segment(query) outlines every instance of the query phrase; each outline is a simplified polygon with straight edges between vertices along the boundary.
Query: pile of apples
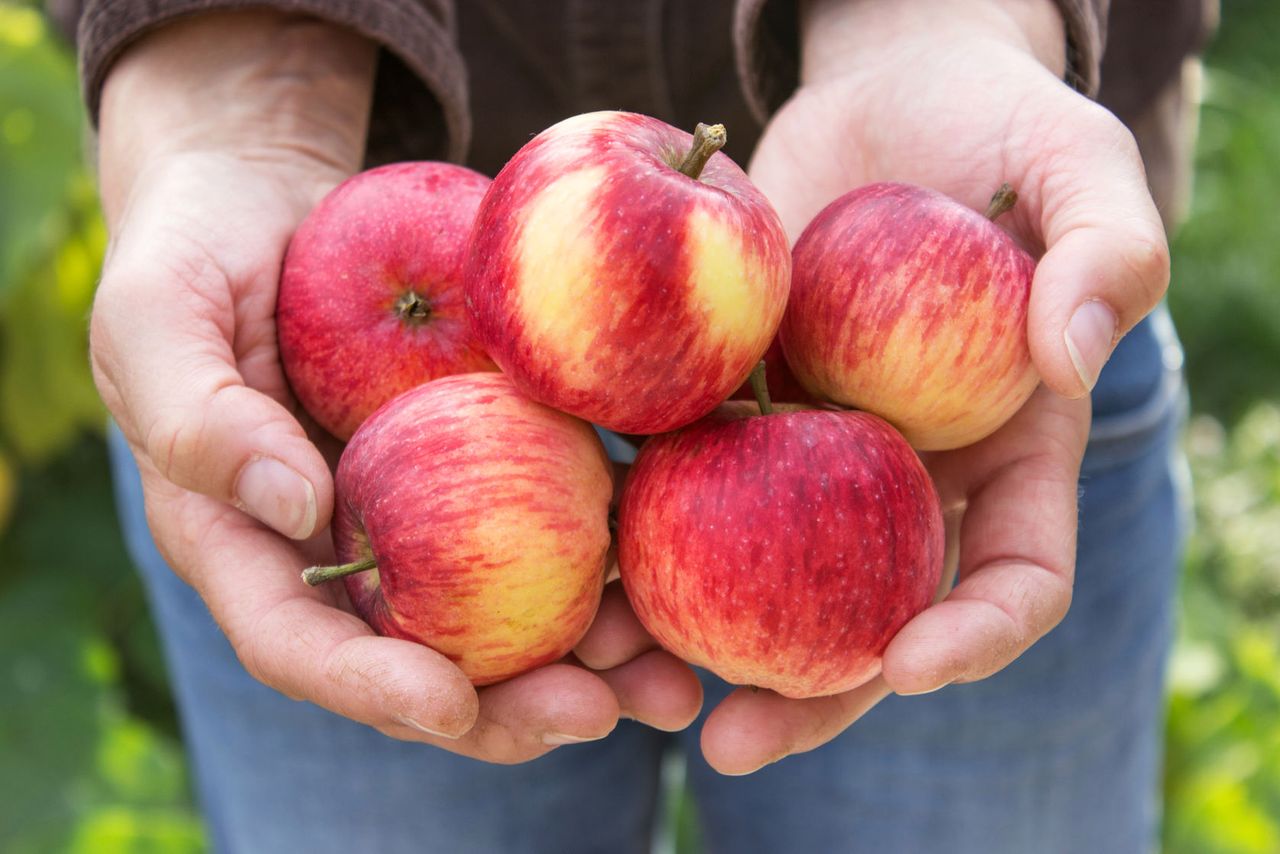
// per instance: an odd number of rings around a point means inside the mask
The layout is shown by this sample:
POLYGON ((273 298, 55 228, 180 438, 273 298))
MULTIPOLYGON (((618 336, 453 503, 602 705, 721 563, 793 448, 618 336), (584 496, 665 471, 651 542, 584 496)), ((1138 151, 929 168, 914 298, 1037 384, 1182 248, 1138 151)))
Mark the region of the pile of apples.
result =
POLYGON ((791 250, 777 214, 742 170, 723 154, 724 128, 700 124, 692 137, 653 118, 620 111, 570 117, 529 141, 493 180, 447 163, 406 163, 367 171, 337 187, 298 229, 286 257, 276 311, 281 358, 299 403, 327 430, 348 442, 338 466, 332 536, 341 566, 307 569, 308 584, 343 578, 355 610, 380 634, 417 640, 452 658, 476 685, 491 684, 564 657, 585 634, 599 605, 615 526, 621 579, 637 617, 665 649, 730 681, 802 698, 842 692, 873 678, 892 635, 932 601, 940 581, 944 535, 938 495, 916 452, 965 446, 993 432, 1019 408, 1037 384, 1026 344, 1026 306, 1034 263, 993 221, 1013 200, 1003 187, 986 217, 923 187, 884 183, 853 190, 820 212, 791 250), (594 425, 644 440, 612 517, 613 472, 594 425), (772 405, 759 366, 765 353, 786 402, 772 405), (729 400, 752 375, 757 401, 729 400))

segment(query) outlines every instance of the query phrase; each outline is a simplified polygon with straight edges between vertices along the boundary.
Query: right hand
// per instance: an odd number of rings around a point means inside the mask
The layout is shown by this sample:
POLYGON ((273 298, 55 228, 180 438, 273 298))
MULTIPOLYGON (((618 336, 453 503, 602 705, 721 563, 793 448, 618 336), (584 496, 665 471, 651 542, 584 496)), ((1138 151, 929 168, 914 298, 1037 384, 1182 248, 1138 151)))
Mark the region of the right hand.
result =
POLYGON ((341 584, 311 590, 298 577, 304 566, 333 560, 327 527, 334 499, 330 464, 300 422, 277 356, 274 319, 277 278, 287 244, 298 223, 328 190, 360 167, 377 49, 357 35, 311 19, 264 11, 207 14, 167 26, 137 41, 114 65, 103 92, 99 146, 102 201, 112 239, 92 315, 91 350, 94 380, 139 463, 151 533, 168 564, 200 594, 250 675, 290 697, 304 699, 397 738, 422 741, 487 761, 509 763, 535 758, 558 744, 602 738, 622 714, 664 729, 682 728, 696 715, 702 695, 691 670, 666 653, 649 649, 599 674, 567 662, 548 666, 478 692, 446 657, 413 642, 378 637, 352 613, 341 584))

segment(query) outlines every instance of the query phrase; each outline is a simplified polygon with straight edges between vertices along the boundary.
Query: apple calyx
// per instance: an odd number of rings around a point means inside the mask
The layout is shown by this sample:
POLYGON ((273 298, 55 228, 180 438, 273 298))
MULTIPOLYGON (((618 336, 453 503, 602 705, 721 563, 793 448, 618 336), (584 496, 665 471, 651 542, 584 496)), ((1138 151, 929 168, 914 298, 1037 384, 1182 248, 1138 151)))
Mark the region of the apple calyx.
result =
POLYGON ((698 123, 694 130, 692 146, 676 170, 695 180, 697 180, 709 159, 726 144, 727 138, 726 130, 723 124, 708 125, 704 123, 698 123))
POLYGON ((766 373, 766 362, 762 359, 757 364, 749 376, 749 381, 759 407, 761 415, 769 415, 773 413, 773 407, 767 386, 766 373))
POLYGON ((1013 208, 1019 197, 1010 184, 1006 182, 1001 185, 998 190, 994 193, 984 214, 987 219, 994 222, 999 217, 1013 208))
POLYGON ((372 556, 362 560, 340 565, 328 566, 313 566, 303 570, 301 576, 304 582, 312 587, 350 575, 376 568, 376 561, 372 556))
POLYGON ((423 297, 411 290, 398 297, 394 305, 394 312, 400 320, 410 325, 420 325, 430 318, 432 312, 430 303, 423 297))

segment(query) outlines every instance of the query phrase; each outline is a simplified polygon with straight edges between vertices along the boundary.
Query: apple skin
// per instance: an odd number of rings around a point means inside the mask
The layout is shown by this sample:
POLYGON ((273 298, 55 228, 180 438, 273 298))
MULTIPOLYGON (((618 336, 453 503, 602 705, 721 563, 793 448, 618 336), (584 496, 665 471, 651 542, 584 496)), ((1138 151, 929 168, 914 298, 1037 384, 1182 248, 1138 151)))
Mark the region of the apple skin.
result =
POLYGON ((586 632, 600 603, 610 536, 608 519, 613 480, 603 446, 589 424, 528 399, 499 373, 448 376, 403 393, 376 412, 358 430, 343 453, 337 472, 333 539, 341 563, 374 557, 377 568, 346 577, 347 592, 358 614, 381 635, 419 641, 452 659, 477 686, 497 682, 562 658, 586 632))
POLYGON ((886 644, 906 622, 930 604, 940 580, 944 545, 943 524, 937 491, 913 450, 885 421, 866 413, 784 407, 762 417, 754 404, 733 401, 685 429, 647 441, 624 485, 619 512, 619 562, 622 581, 635 613, 653 637, 672 653, 733 683, 768 688, 790 699, 829 695, 852 689, 877 675, 886 644))
POLYGON ((626 112, 596 112, 572 117, 544 131, 517 152, 495 179, 482 204, 472 236, 466 295, 476 331, 490 355, 525 394, 621 434, 652 434, 675 429, 707 413, 739 387, 770 344, 785 307, 790 277, 789 245, 775 211, 737 165, 722 153, 713 154, 697 180, 674 168, 690 148, 693 137, 653 118, 626 112))
POLYGON ((881 182, 850 191, 819 213, 802 234, 793 250, 793 292, 779 333, 787 360, 798 381, 820 398, 876 413, 893 423, 918 450, 940 450, 968 446, 995 431, 1019 409, 1040 382, 1027 343, 1027 306, 1036 262, 995 223, 944 195, 921 187, 881 182))
POLYGON ((277 329, 282 365, 297 399, 323 428, 344 441, 378 407, 401 392, 444 375, 497 369, 471 332, 464 305, 463 278, 467 242, 476 211, 491 180, 477 172, 446 163, 407 162, 377 168, 355 175, 331 191, 298 227, 286 255, 277 300, 277 329))

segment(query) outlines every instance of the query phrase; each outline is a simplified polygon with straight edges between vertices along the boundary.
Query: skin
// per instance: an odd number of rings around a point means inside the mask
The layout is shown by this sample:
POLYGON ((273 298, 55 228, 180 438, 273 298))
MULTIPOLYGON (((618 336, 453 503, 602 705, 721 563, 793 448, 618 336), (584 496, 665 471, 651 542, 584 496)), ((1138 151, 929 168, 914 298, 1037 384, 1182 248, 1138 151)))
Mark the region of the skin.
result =
POLYGON ((103 94, 99 144, 101 192, 111 240, 91 323, 92 360, 98 388, 139 462, 152 534, 171 568, 200 594, 251 675, 292 698, 305 699, 392 736, 503 764, 530 760, 561 744, 604 737, 624 715, 667 730, 685 727, 700 709, 701 690, 691 671, 666 653, 645 650, 593 673, 571 657, 478 692, 449 659, 416 643, 378 636, 352 613, 341 584, 309 589, 297 577, 304 566, 333 562, 327 527, 334 499, 329 459, 300 421, 280 368, 272 319, 280 267, 289 237, 310 208, 361 164, 372 86, 376 48, 352 34, 300 17, 255 10, 185 18, 134 43, 114 65, 103 94))
MULTIPOLYGON (((830 741, 891 692, 907 696, 984 678, 1004 668, 1060 621, 1070 605, 1075 560, 1078 475, 1091 417, 1088 394, 1116 340, 1156 305, 1168 285, 1168 248, 1132 136, 1112 115, 1061 83, 1065 61, 1062 22, 1053 3, 982 0, 959 5, 946 0, 815 0, 803 8, 801 87, 772 120, 748 169, 778 210, 792 240, 824 205, 858 185, 888 179, 923 184, 982 211, 994 188, 1009 180, 1021 198, 1000 223, 1039 258, 1030 297, 1028 335, 1032 358, 1044 384, 1003 428, 974 446, 927 457, 947 518, 949 563, 957 582, 944 599, 909 622, 886 648, 881 678, 843 695, 792 701, 772 692, 737 690, 710 714, 702 733, 703 756, 721 773, 742 774, 830 741), (1074 360, 1064 333, 1075 309, 1087 303, 1101 305, 1116 320, 1115 331, 1095 346, 1081 340, 1074 360)), ((580 658, 601 667, 648 647, 643 628, 610 623, 596 627, 578 648, 580 658)))

